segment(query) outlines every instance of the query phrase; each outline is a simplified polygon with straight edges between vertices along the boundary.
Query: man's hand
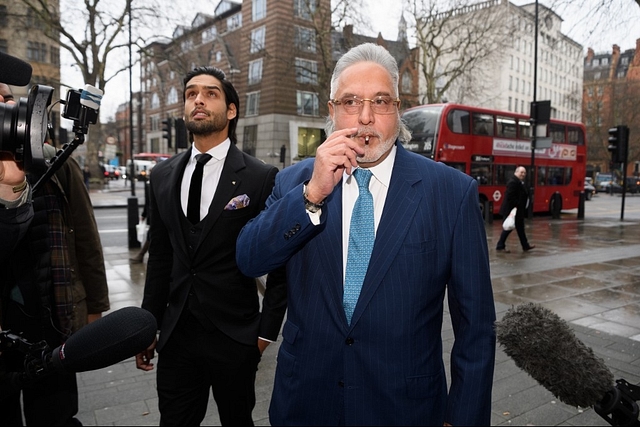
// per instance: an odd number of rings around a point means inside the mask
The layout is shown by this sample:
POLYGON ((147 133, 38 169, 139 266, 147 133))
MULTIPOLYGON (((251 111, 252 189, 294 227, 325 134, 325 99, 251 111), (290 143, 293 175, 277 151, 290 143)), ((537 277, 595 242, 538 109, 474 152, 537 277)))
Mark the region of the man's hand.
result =
POLYGON ((87 324, 91 323, 101 318, 102 317, 102 313, 99 313, 95 314, 88 314, 87 319, 87 324))
POLYGON ((21 169, 21 165, 16 162, 11 154, 6 152, 0 152, 0 198, 7 200, 16 200, 23 192, 14 193, 12 188, 23 183, 25 179, 25 172, 21 169))
POLYGON ((150 346, 144 351, 136 355, 136 367, 144 371, 150 371, 154 369, 154 365, 151 361, 154 357, 155 353, 155 349, 157 344, 157 340, 155 337, 154 340, 150 346))
POLYGON ((264 350, 269 346, 270 342, 259 338, 257 344, 261 355, 262 353, 263 355, 264 350))
POLYGON ((307 186, 307 198, 314 203, 320 203, 332 192, 335 186, 342 178, 344 171, 350 174, 353 168, 357 166, 357 157, 364 154, 364 149, 350 137, 358 132, 358 128, 346 128, 332 133, 317 149, 312 177, 307 186))

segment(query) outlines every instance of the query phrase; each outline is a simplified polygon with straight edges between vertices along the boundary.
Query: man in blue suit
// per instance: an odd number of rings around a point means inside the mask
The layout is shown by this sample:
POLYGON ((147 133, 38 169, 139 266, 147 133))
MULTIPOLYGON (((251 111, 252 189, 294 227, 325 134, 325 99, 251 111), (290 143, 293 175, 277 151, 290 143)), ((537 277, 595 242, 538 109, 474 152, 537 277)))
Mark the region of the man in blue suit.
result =
POLYGON ((258 276, 286 264, 288 283, 288 313, 279 354, 270 412, 271 425, 456 425, 489 424, 495 345, 493 325, 495 318, 485 231, 478 205, 478 194, 475 181, 459 171, 406 151, 400 143, 411 138, 398 113, 398 64, 384 48, 370 43, 354 47, 339 60, 332 76, 326 141, 318 148, 316 157, 280 171, 265 210, 242 229, 237 242, 237 264, 246 275, 258 276), (448 388, 445 374, 441 334, 445 293, 456 338, 451 357, 451 383, 448 388), (361 219, 364 201, 372 196, 372 217, 368 222, 361 219), (352 253, 367 245, 368 240, 374 241, 371 253, 353 261, 352 253), (360 286, 353 297, 353 280, 364 264, 360 286), (358 184, 368 169, 373 177, 361 190, 358 184), (375 240, 365 236, 368 228, 375 234, 375 240))

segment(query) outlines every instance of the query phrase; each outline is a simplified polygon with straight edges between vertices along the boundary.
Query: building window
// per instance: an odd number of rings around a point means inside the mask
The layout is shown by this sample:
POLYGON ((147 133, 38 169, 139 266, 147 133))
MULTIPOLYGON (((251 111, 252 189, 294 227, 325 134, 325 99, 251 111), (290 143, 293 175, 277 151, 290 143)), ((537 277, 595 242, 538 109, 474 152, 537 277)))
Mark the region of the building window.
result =
POLYGON ((0 52, 7 53, 8 49, 8 41, 5 39, 0 39, 0 52))
POLYGON ((296 72, 296 79, 297 83, 304 84, 317 84, 317 79, 318 75, 317 70, 317 62, 299 58, 296 58, 295 62, 296 72))
POLYGON ((259 114, 259 104, 260 92, 251 92, 247 94, 246 111, 245 116, 255 116, 259 114))
POLYGON ((256 153, 257 139, 257 131, 258 125, 250 125, 244 127, 243 142, 243 152, 255 157, 256 153))
POLYGON ((412 93, 413 89, 413 81, 411 73, 409 71, 405 71, 402 76, 401 84, 402 90, 402 92, 407 93, 412 93))
POLYGON ((4 5, 0 5, 0 27, 6 27, 8 23, 7 20, 8 13, 7 12, 7 7, 4 5))
POLYGON ((262 58, 257 59, 249 62, 248 84, 250 85, 259 83, 261 81, 262 73, 262 58))
POLYGON ((52 46, 50 48, 50 63, 56 66, 60 66, 60 53, 59 48, 52 46))
POLYGON ((319 104, 318 97, 316 93, 309 92, 297 91, 297 114, 304 116, 319 116, 319 104))
POLYGON ((255 29, 251 31, 251 38, 250 53, 256 53, 264 49, 265 45, 266 26, 262 26, 255 29))
POLYGON ((316 53, 316 44, 315 29, 303 27, 295 26, 295 45, 298 50, 305 52, 316 53))
POLYGON ((167 96, 167 105, 169 105, 176 104, 178 101, 178 95, 177 91, 175 87, 171 87, 167 96))
POLYGON ((242 17, 241 13, 238 13, 228 18, 227 19, 227 31, 232 31, 242 26, 242 17))
POLYGON ((202 34, 202 42, 203 44, 213 40, 217 34, 217 27, 213 26, 209 28, 204 30, 202 34))
POLYGON ((160 107, 160 101, 159 97, 157 93, 153 93, 152 96, 151 103, 151 107, 152 109, 156 109, 160 107))
POLYGON ((28 42, 27 49, 27 56, 28 60, 38 62, 46 62, 48 49, 45 43, 32 42, 28 42))
POLYGON ((266 17, 267 10, 266 5, 266 0, 253 0, 252 5, 252 19, 254 22, 264 18, 266 17))
POLYGON ((629 57, 622 57, 621 60, 621 64, 624 65, 628 65, 629 63, 629 57))
POLYGON ((601 61, 601 65, 608 65, 609 61, 608 62, 608 58, 602 58, 601 61))
POLYGON ((318 147, 323 141, 323 130, 315 128, 298 127, 298 158, 303 159, 308 157, 312 157, 316 155, 316 151, 318 147))
POLYGON ((597 80, 601 78, 601 74, 600 72, 596 72, 594 75, 594 79, 597 80))
POLYGON ((315 0, 294 0, 294 16, 307 20, 311 20, 316 8, 315 0))

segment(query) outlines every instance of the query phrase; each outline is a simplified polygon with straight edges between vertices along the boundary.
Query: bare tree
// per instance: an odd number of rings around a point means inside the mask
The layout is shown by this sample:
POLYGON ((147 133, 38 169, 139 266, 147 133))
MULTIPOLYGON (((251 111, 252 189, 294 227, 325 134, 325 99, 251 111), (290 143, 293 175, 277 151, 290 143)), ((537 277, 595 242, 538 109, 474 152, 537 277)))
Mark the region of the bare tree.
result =
MULTIPOLYGON (((128 12, 133 0, 123 0, 118 8, 111 2, 104 0, 86 0, 82 2, 66 2, 58 7, 58 1, 38 0, 18 0, 28 8, 29 13, 43 27, 45 36, 57 43, 70 54, 81 73, 85 84, 89 84, 103 90, 108 82, 121 72, 128 69, 129 64, 112 67, 117 61, 112 60, 130 46, 127 37, 128 12)), ((88 165, 93 176, 99 176, 98 153, 100 141, 96 139, 102 134, 100 121, 91 128, 90 135, 86 142, 88 165)), ((155 11, 160 9, 153 6, 149 0, 145 6, 136 7, 131 10, 133 16, 157 16, 155 11)))
POLYGON ((434 0, 407 0, 409 19, 409 25, 413 25, 416 46, 419 50, 418 66, 424 92, 420 94, 422 103, 438 103, 444 100, 447 93, 454 95, 457 102, 463 102, 465 96, 476 97, 484 94, 486 74, 492 68, 486 66, 488 58, 495 58, 509 41, 511 21, 506 18, 506 6, 499 0, 491 0, 481 3, 474 3, 469 0, 458 0, 446 6, 446 10, 441 10, 442 3, 434 0))

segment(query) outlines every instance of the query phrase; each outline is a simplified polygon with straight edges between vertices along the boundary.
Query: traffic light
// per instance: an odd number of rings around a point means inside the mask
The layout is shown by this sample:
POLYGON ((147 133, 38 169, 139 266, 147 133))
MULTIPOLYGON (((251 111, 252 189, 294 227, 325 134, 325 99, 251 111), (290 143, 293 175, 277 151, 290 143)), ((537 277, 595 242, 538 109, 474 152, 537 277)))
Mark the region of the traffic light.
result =
POLYGON ((612 162, 619 163, 626 163, 627 158, 628 142, 629 130, 627 126, 621 125, 609 129, 608 147, 608 151, 611 152, 612 162))
POLYGON ((163 137, 163 138, 167 140, 167 144, 168 148, 172 148, 172 133, 173 121, 171 118, 167 118, 162 121, 163 137))
POLYGON ((175 120, 176 138, 176 148, 188 148, 188 136, 186 126, 183 118, 179 118, 175 120))

